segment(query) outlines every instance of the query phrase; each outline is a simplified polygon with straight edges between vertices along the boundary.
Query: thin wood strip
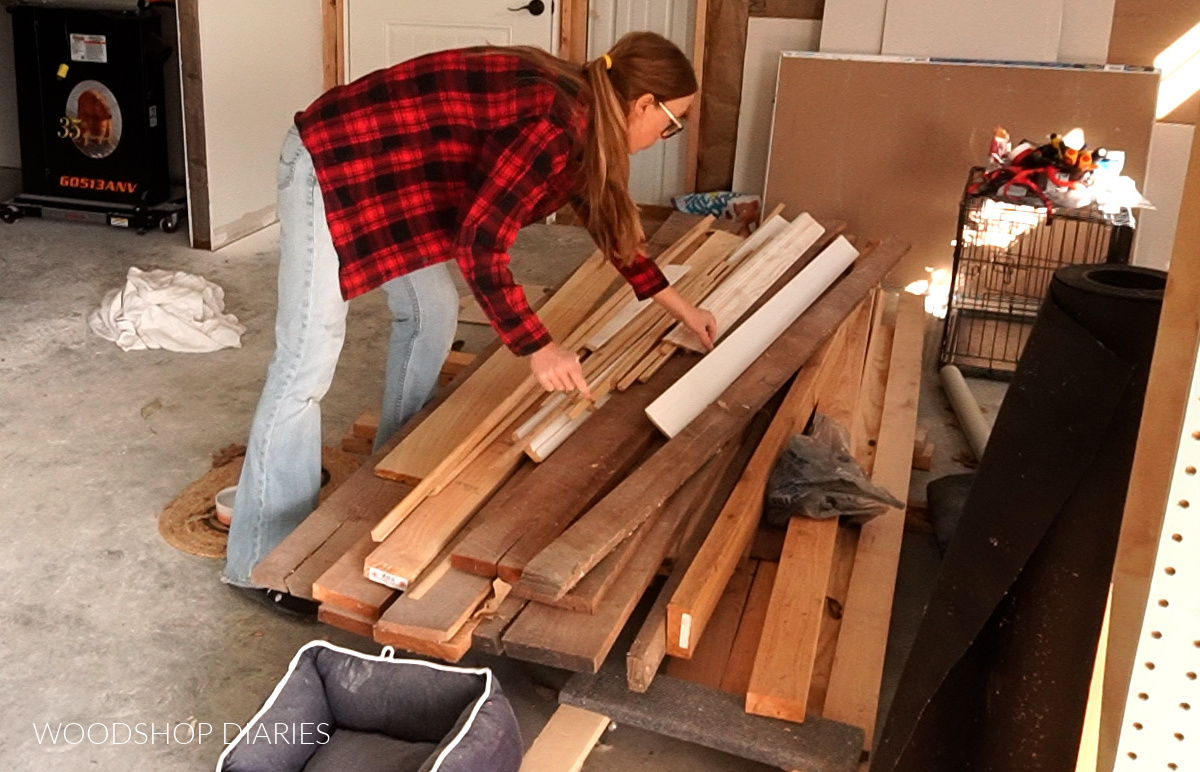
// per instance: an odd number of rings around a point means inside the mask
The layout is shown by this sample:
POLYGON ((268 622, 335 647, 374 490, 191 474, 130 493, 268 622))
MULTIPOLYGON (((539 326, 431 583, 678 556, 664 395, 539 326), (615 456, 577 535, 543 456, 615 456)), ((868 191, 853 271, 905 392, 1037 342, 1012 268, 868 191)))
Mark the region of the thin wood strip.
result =
POLYGON ((780 336, 725 392, 654 456, 653 462, 640 467, 526 567, 537 579, 539 592, 561 597, 592 567, 638 526, 661 508, 663 502, 725 443, 742 431, 754 414, 831 337, 852 310, 909 249, 907 244, 890 240, 857 261, 848 275, 834 285, 780 336))
MULTIPOLYGON (((862 527, 824 711, 825 717, 865 728, 868 745, 873 737, 887 637, 904 523, 904 509, 894 509, 862 527)), ((918 406, 925 324, 925 314, 921 298, 905 294, 900 300, 873 481, 905 500, 911 475, 911 454, 918 406)))

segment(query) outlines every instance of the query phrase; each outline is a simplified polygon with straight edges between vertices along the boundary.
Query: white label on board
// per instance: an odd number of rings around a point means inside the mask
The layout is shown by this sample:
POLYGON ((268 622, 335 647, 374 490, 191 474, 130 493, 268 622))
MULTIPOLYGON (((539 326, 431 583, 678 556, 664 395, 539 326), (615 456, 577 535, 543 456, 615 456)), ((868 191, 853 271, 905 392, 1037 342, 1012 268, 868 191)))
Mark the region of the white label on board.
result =
POLYGON ((107 50, 106 35, 92 35, 72 33, 70 37, 70 55, 72 61, 80 62, 107 63, 107 50))

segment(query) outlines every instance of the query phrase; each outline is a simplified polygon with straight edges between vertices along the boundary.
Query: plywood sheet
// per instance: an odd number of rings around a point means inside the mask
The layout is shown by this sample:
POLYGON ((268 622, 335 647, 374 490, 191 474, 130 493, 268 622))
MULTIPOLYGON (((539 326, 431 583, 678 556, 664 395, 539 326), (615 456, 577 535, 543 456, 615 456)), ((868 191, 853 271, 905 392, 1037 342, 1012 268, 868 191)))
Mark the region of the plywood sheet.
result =
MULTIPOLYGON (((1151 66, 1162 53, 1196 26, 1200 19, 1200 0, 1115 0, 1107 60, 1112 63, 1151 66)), ((1158 117, 1166 122, 1195 124, 1200 97, 1194 94, 1177 108, 1158 117)))
POLYGON ((912 252, 891 279, 903 283, 925 277, 925 266, 950 268, 957 221, 957 208, 969 167, 984 161, 995 125, 1005 125, 1015 137, 1042 138, 1064 126, 1087 126, 1089 143, 1127 151, 1126 172, 1142 184, 1157 92, 1157 75, 1138 71, 906 61, 892 57, 840 57, 818 54, 790 53, 783 58, 766 192, 767 207, 783 202, 790 211, 808 211, 819 221, 841 219, 853 223, 856 232, 879 236, 896 235, 912 243, 912 252))
POLYGON ((883 33, 882 54, 889 54, 1037 62, 1057 62, 1061 35, 1064 0, 888 0, 883 33))
POLYGON ((733 189, 739 192, 759 195, 763 193, 780 52, 785 50, 816 51, 820 41, 822 22, 812 20, 768 18, 749 18, 745 59, 743 63, 741 101, 738 116, 733 181, 733 189))

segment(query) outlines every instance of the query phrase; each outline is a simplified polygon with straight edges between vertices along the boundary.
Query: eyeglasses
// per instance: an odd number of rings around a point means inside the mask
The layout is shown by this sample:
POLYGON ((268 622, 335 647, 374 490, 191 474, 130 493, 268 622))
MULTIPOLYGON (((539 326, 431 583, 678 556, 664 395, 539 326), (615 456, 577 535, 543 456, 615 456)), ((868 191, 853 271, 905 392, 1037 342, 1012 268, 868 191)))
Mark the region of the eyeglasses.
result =
POLYGON ((657 101, 658 105, 668 117, 671 123, 662 131, 660 135, 662 139, 668 139, 683 131, 684 127, 680 120, 669 110, 663 102, 657 101))

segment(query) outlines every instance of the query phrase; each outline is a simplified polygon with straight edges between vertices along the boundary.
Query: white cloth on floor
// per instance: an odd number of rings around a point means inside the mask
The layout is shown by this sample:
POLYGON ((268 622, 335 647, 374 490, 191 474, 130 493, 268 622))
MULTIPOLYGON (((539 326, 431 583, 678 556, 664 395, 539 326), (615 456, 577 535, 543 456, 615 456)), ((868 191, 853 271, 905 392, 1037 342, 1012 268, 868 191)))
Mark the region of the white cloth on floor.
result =
POLYGON ((231 347, 240 348, 240 336, 245 330, 235 316, 224 313, 224 289, 198 276, 179 271, 155 270, 145 271, 131 266, 124 288, 108 291, 99 307, 89 316, 89 325, 97 335, 114 342, 125 351, 155 349, 194 353, 209 352, 231 347))

